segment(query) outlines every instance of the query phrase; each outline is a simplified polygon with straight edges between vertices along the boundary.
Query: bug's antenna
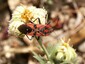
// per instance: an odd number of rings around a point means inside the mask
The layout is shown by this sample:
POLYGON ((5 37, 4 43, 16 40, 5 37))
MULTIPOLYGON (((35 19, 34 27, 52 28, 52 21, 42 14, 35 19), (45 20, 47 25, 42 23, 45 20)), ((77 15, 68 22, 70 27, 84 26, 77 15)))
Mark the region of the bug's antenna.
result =
POLYGON ((26 36, 28 39, 30 38, 26 35, 26 36))
POLYGON ((33 40, 31 39, 35 36, 32 36, 30 39, 26 34, 26 36, 29 40, 33 40))
POLYGON ((29 40, 33 40, 31 39, 30 39, 26 34, 26 36, 29 40))

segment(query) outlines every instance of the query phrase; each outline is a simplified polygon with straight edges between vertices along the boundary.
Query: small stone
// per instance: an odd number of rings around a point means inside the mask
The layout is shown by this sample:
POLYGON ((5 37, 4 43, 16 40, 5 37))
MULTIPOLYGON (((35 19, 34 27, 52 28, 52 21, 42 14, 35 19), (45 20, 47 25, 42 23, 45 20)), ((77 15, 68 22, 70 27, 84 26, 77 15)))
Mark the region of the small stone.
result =
POLYGON ((85 61, 85 52, 82 56, 85 61))
POLYGON ((80 46, 79 44, 78 50, 81 52, 85 52, 85 42, 83 42, 80 46))

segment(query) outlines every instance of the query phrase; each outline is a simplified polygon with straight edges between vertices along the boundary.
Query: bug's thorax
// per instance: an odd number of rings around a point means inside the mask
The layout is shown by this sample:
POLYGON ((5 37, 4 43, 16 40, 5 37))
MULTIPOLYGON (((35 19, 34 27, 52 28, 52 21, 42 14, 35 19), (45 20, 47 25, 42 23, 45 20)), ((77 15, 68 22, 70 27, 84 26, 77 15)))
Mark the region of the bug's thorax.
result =
POLYGON ((26 34, 31 32, 32 31, 31 27, 30 27, 25 24, 23 24, 19 26, 18 29, 21 33, 26 34))

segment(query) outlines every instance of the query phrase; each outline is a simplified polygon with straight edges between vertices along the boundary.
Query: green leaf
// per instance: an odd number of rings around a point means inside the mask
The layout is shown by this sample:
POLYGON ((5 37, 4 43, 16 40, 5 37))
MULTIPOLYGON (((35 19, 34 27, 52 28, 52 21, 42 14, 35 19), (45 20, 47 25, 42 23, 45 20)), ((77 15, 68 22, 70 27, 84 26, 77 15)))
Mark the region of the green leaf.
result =
POLYGON ((34 52, 33 51, 34 56, 33 57, 37 60, 38 60, 40 64, 46 64, 46 60, 42 57, 40 56, 42 55, 39 55, 34 52))

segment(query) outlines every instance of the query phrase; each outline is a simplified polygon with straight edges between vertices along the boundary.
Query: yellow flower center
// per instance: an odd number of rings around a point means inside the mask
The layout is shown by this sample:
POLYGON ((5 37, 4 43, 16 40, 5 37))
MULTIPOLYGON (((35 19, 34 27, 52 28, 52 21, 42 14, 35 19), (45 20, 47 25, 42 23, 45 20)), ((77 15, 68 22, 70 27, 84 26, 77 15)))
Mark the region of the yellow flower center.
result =
POLYGON ((26 9, 21 15, 21 19, 22 18, 24 22, 29 22, 30 19, 31 21, 32 17, 32 12, 26 9))
POLYGON ((69 46, 68 43, 63 43, 63 46, 68 47, 69 46))

